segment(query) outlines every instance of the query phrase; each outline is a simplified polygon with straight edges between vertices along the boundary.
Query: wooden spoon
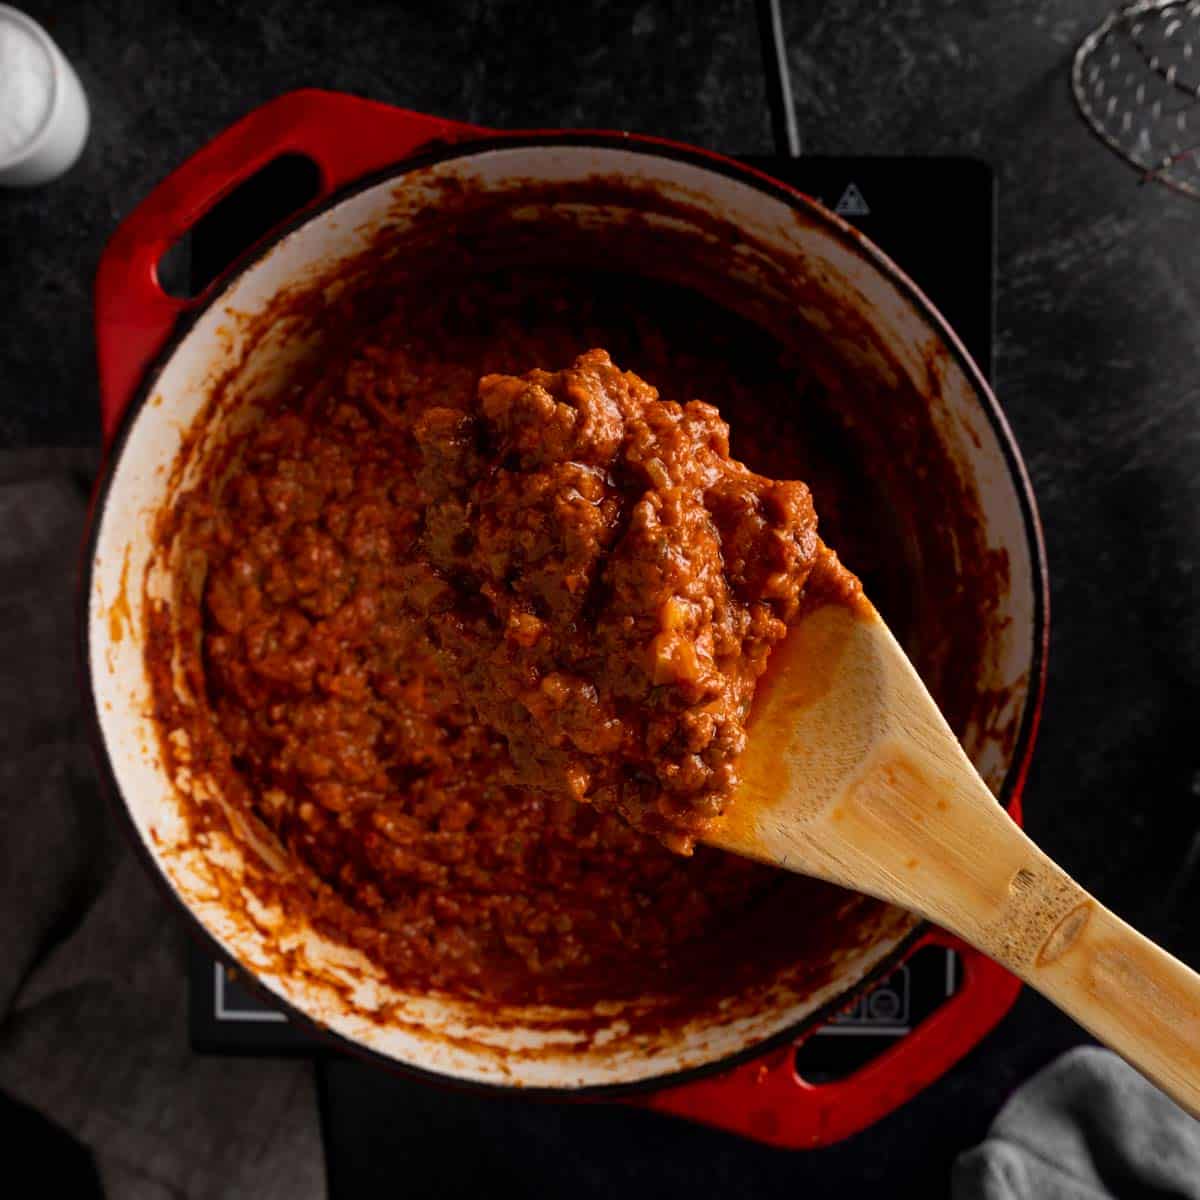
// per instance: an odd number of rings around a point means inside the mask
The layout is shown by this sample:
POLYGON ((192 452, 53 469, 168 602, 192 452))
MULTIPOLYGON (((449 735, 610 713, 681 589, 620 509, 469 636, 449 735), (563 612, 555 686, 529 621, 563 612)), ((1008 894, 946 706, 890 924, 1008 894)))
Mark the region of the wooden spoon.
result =
POLYGON ((848 575, 851 587, 825 589, 775 652, 754 701, 739 787, 728 810, 705 840, 728 850, 873 895, 916 912, 973 944, 1030 984, 1136 1067, 1193 1115, 1200 1116, 1200 976, 1141 935, 1096 901, 1040 850, 1005 813, 972 765, 903 651, 879 615, 848 575))

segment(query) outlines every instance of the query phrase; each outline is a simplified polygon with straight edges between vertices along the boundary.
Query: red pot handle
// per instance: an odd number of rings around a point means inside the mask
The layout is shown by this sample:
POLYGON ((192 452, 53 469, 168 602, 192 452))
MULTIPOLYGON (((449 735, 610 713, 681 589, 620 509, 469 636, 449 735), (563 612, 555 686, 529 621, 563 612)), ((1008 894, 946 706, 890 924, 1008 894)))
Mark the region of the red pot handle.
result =
POLYGON ((203 302, 203 296, 188 301, 168 296, 158 284, 157 265, 162 256, 214 204, 281 154, 296 153, 309 157, 319 169, 320 185, 314 203, 362 175, 384 168, 432 142, 463 140, 485 132, 477 128, 334 92, 308 89, 288 93, 254 110, 202 148, 161 182, 115 231, 101 256, 95 284, 95 328, 98 350, 103 435, 107 445, 145 372, 165 345, 180 316, 203 302))
POLYGON ((959 990, 910 1033, 854 1074, 832 1083, 813 1084, 799 1076, 794 1065, 796 1042, 724 1074, 650 1094, 633 1101, 646 1107, 684 1117, 782 1148, 803 1149, 825 1146, 862 1130, 892 1112, 947 1071, 988 1033, 1010 1008, 1021 988, 1020 981, 993 961, 951 935, 935 928, 918 940, 909 955, 928 945, 953 948, 960 956, 964 980, 959 990))

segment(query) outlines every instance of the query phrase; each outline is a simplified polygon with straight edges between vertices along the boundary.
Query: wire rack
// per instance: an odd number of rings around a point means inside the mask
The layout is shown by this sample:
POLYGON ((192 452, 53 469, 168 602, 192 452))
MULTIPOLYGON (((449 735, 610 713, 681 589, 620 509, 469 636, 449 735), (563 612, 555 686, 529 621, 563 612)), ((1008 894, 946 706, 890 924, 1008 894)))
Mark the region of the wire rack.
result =
POLYGON ((1200 0, 1139 0, 1114 12, 1082 42, 1076 54, 1072 74, 1073 93, 1083 118, 1109 147, 1141 173, 1143 182, 1156 181, 1200 200, 1200 0))

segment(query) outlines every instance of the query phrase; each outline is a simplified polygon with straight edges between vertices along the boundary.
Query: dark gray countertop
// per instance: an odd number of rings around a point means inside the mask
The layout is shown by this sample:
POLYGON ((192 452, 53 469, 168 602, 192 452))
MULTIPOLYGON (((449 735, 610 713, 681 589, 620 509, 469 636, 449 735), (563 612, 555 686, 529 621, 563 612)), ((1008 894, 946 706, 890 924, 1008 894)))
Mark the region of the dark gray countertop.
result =
MULTIPOLYGON (((1076 43, 1108 10, 1107 0, 885 3, 837 0, 785 6, 793 88, 806 149, 818 153, 970 153, 992 162, 1000 180, 998 393, 1023 448, 1041 506, 1052 575, 1052 651, 1043 731, 1026 795, 1027 827, 1055 858, 1117 911, 1193 964, 1200 962, 1200 767, 1200 625, 1195 571, 1200 550, 1200 203, 1146 186, 1089 136, 1071 104, 1067 71, 1076 43)), ((460 119, 501 126, 624 126, 738 153, 771 150, 751 0, 540 5, 464 0, 397 5, 299 0, 83 4, 38 0, 24 6, 49 28, 78 69, 93 106, 94 130, 83 160, 66 179, 33 193, 0 192, 0 446, 93 443, 98 437, 88 288, 106 234, 175 163, 249 108, 293 86, 325 85, 460 119)), ((542 1106, 433 1091, 345 1064, 326 1073, 332 1179, 339 1192, 395 1179, 399 1153, 409 1192, 485 1186, 552 1193, 609 1194, 622 1187, 663 1196, 735 1186, 764 1196, 882 1181, 900 1193, 941 1194, 953 1155, 979 1136, 1010 1087, 1082 1034, 1030 994, 967 1061, 899 1113, 850 1143, 812 1155, 782 1155, 682 1124, 617 1108, 542 1106), (449 1138, 470 1138, 479 1155, 453 1155, 449 1138)), ((953 206, 954 196, 929 195, 930 205, 953 206)))

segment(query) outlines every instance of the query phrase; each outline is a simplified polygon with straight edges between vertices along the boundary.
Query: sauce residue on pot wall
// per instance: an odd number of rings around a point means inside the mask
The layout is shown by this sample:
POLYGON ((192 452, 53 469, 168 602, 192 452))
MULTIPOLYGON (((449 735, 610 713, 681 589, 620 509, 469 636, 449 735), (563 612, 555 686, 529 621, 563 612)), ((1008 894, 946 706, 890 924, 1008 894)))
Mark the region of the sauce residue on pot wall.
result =
POLYGON ((120 644, 126 631, 130 629, 132 620, 128 591, 129 581, 129 562, 130 552, 127 546, 123 558, 117 593, 108 607, 109 636, 113 644, 120 644))

